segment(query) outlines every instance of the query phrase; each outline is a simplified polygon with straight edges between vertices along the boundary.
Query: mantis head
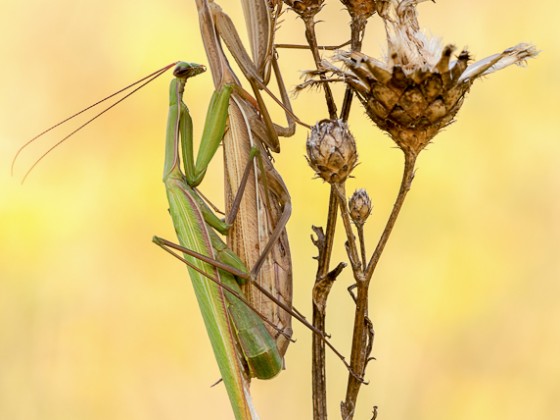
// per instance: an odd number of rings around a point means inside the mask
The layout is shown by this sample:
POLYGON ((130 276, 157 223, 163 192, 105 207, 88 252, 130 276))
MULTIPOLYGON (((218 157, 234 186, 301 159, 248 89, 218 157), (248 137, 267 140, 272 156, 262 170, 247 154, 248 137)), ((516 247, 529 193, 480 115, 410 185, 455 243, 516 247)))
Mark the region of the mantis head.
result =
POLYGON ((174 76, 178 78, 187 79, 195 76, 206 71, 206 67, 204 65, 195 63, 179 62, 176 66, 173 72, 174 76))

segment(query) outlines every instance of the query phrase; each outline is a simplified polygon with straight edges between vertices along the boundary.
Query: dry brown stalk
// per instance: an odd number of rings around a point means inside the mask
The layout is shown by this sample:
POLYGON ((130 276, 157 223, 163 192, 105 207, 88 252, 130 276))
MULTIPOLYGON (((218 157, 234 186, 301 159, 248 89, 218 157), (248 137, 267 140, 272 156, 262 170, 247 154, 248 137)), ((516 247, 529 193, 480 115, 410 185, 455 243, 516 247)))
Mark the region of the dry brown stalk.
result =
MULTIPOLYGON (((359 239, 357 247, 350 220, 352 212, 346 205, 344 180, 337 180, 334 176, 324 177, 331 171, 330 162, 340 160, 340 150, 333 146, 331 156, 324 156, 322 165, 310 162, 316 173, 331 183, 331 199, 336 196, 347 237, 346 247, 356 283, 354 327, 350 362, 353 374, 349 375, 345 400, 341 404, 342 419, 353 419, 358 395, 373 346, 373 328, 368 316, 369 286, 376 267, 397 219, 413 179, 415 162, 419 154, 438 132, 452 122, 474 80, 511 64, 522 64, 526 58, 535 56, 537 52, 532 45, 520 44, 471 65, 468 51, 461 52, 456 60, 452 60, 453 45, 443 47, 420 31, 416 15, 416 6, 424 0, 386 0, 369 3, 359 1, 343 0, 353 19, 353 33, 351 50, 338 52, 334 59, 343 62, 345 69, 340 69, 326 61, 308 74, 318 78, 305 82, 304 86, 344 80, 348 88, 341 116, 346 120, 350 107, 351 93, 355 94, 374 123, 382 130, 387 132, 404 154, 404 168, 399 192, 376 248, 368 261, 365 252, 362 223, 355 223, 359 239), (358 12, 371 16, 374 11, 378 12, 386 28, 388 47, 387 57, 381 60, 370 57, 360 52, 365 20, 355 18, 358 12)), ((327 414, 315 413, 315 419, 325 419, 327 414)), ((319 266, 318 274, 328 272, 327 268, 319 266)))

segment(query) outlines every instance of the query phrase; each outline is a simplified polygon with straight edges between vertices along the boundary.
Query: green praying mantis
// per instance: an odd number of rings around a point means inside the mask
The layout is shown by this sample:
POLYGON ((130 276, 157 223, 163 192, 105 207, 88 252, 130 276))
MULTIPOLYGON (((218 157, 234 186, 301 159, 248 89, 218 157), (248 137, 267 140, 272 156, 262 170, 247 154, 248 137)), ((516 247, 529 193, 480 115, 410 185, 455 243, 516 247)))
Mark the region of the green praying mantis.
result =
MULTIPOLYGON (((192 122, 188 109, 182 100, 184 88, 187 80, 205 70, 203 66, 195 64, 179 63, 174 72, 175 78, 170 85, 170 104, 167 130, 164 175, 164 180, 172 219, 180 244, 184 247, 246 272, 244 265, 225 245, 212 229, 225 233, 228 227, 222 220, 218 219, 197 192, 195 188, 201 182, 207 167, 221 142, 226 128, 227 112, 232 86, 226 85, 214 92, 209 107, 197 160, 193 156, 192 122), (183 174, 180 166, 181 154, 186 168, 183 174)), ((247 377, 270 378, 279 373, 283 365, 283 360, 278 350, 274 339, 265 327, 262 319, 239 298, 243 295, 237 279, 228 272, 191 256, 184 256, 190 264, 189 270, 193 285, 221 374, 237 418, 251 418, 252 412, 248 389, 247 377), (219 286, 226 285, 229 291, 219 286)), ((154 241, 162 247, 168 243, 156 237, 154 241)))
MULTIPOLYGON (((170 84, 170 104, 167 128, 164 177, 170 212, 180 245, 156 236, 152 239, 155 243, 185 263, 188 269, 220 371, 236 418, 256 418, 249 391, 250 378, 268 379, 277 375, 283 367, 283 355, 291 336, 291 327, 284 331, 280 325, 267 318, 268 315, 251 306, 240 286, 245 283, 251 283, 261 293, 283 311, 297 319, 320 336, 333 351, 344 361, 342 357, 318 330, 312 326, 288 304, 279 300, 264 287, 257 283, 255 268, 249 272, 240 259, 222 240, 214 230, 226 235, 232 224, 219 219, 195 188, 202 182, 208 164, 213 157, 225 134, 230 97, 237 86, 226 84, 214 92, 208 110, 198 155, 195 163, 193 153, 192 121, 187 107, 182 99, 187 79, 205 71, 204 66, 190 63, 179 63, 174 71, 175 78, 170 84), (263 322, 268 322, 277 333, 274 338, 263 322), (181 155, 184 162, 184 173, 180 166, 181 155), (183 257, 174 251, 182 252, 183 257), (285 340, 278 340, 281 335, 285 340)), ((243 195, 252 166, 247 163, 243 176, 243 180, 234 202, 234 209, 243 195)), ((259 149, 253 149, 253 159, 260 159, 259 149)), ((273 242, 264 252, 270 252, 273 242)))

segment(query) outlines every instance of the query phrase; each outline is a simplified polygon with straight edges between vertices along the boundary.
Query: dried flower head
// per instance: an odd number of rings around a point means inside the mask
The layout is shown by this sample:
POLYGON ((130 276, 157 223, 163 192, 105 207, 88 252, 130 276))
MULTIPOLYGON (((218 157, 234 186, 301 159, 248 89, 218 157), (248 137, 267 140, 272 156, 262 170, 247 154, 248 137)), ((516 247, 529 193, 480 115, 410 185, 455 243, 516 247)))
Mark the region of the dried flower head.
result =
POLYGON ((283 0, 286 5, 287 5, 301 17, 305 19, 311 19, 321 10, 323 6, 324 0, 283 0))
POLYGON ((356 144, 354 138, 348 129, 347 124, 341 120, 323 120, 313 126, 307 140, 307 158, 308 162, 318 176, 329 183, 343 183, 357 164, 357 157, 356 144))
POLYGON ((376 4, 376 0, 340 0, 342 4, 346 7, 351 17, 354 19, 366 20, 374 14, 377 8, 376 4))
POLYGON ((360 50, 368 19, 376 12, 377 5, 375 0, 340 0, 341 2, 346 8, 351 18, 351 41, 352 49, 358 51, 360 50))
POLYGON ((358 226, 362 226, 365 222, 371 213, 372 209, 372 205, 371 200, 367 193, 365 189, 357 189, 350 198, 348 203, 349 207, 350 216, 353 222, 358 226))
POLYGON ((455 49, 453 45, 442 46, 438 39, 429 37, 420 31, 416 14, 416 4, 427 0, 386 0, 378 4, 377 11, 385 23, 388 45, 388 54, 384 60, 379 60, 358 52, 341 52, 335 58, 343 62, 347 70, 338 69, 331 65, 328 70, 342 76, 364 106, 368 115, 381 129, 387 132, 404 152, 418 154, 442 128, 450 124, 461 106, 465 95, 475 79, 513 64, 523 64, 525 60, 538 54, 534 46, 527 44, 519 44, 468 66, 470 55, 465 49, 452 61, 452 54, 455 49))

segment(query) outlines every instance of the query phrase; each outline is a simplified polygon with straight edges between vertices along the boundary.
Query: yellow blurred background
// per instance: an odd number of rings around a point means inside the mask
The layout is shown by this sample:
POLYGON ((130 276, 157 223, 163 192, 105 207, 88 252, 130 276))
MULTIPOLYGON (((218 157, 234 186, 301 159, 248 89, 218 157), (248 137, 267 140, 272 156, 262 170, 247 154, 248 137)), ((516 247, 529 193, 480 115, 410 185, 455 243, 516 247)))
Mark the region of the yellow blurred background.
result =
MULTIPOLYGON (((219 376, 185 269, 150 243, 153 234, 174 238, 161 178, 169 73, 48 156, 21 187, 19 180, 32 161, 67 132, 57 131, 26 151, 11 178, 8 167, 19 146, 41 130, 145 74, 178 59, 205 63, 194 1, 3 1, 0 19, 0 169, 0 419, 228 419, 231 412, 223 386, 210 387, 219 376)), ((370 385, 362 388, 356 419, 370 419, 372 406, 379 405, 380 418, 393 420, 560 419, 560 228, 558 107, 560 54, 557 31, 560 6, 552 0, 522 4, 513 1, 422 3, 419 23, 446 42, 468 47, 477 60, 523 41, 534 42, 543 53, 526 68, 509 68, 475 83, 455 123, 440 134, 420 159, 412 189, 379 267, 371 291, 372 318, 376 333, 374 357, 367 374, 370 385)), ((309 315, 316 251, 309 239, 311 225, 324 225, 328 187, 314 178, 304 159, 306 131, 301 128, 295 138, 285 140, 276 163, 292 194, 294 213, 288 225, 294 263, 295 305, 309 315)), ((400 177, 402 155, 387 138, 369 123, 356 103, 349 123, 357 139, 361 162, 347 188, 367 187, 376 207, 367 227, 367 241, 371 251, 391 207, 400 177)), ((263 419, 311 418, 310 333, 296 325, 297 342, 287 352, 287 370, 273 381, 253 383, 255 402, 263 419)), ((348 353, 353 311, 345 289, 352 281, 348 269, 333 288, 329 304, 328 328, 341 352, 348 353)), ((319 36, 322 44, 337 44, 348 38, 347 17, 340 4, 331 0, 320 17, 319 36)), ((197 128, 201 127, 212 86, 210 75, 189 83, 187 97, 197 128)), ((341 364, 329 355, 328 378, 331 417, 337 418, 347 376, 341 364)), ((320 93, 302 93, 293 103, 301 119, 311 123, 326 116, 320 93)), ((281 50, 281 61, 289 87, 299 82, 299 71, 312 66, 307 52, 281 50)), ((380 20, 372 18, 363 50, 378 57, 385 45, 380 20)), ((302 23, 289 13, 278 34, 278 42, 303 43, 302 23)), ((220 159, 216 159, 202 188, 220 203, 222 175, 220 159)), ((221 3, 237 23, 242 21, 236 1, 221 3)), ((334 261, 346 260, 340 236, 334 261)))

